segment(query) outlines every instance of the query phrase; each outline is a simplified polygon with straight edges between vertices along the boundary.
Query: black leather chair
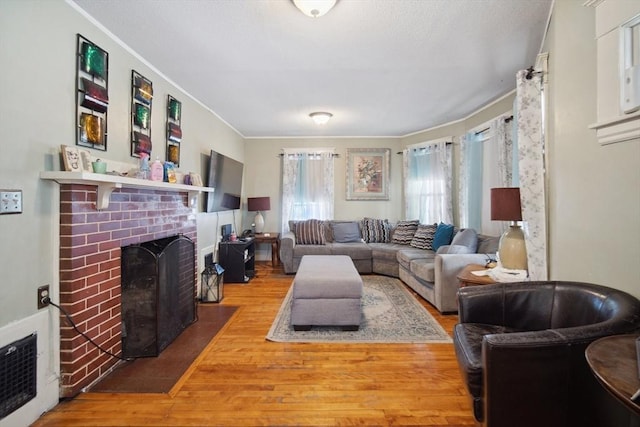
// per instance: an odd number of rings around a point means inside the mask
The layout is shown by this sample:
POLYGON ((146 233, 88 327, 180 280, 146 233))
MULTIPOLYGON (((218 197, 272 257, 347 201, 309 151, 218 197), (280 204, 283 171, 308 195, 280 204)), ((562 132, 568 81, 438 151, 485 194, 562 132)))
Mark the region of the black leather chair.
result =
POLYGON ((490 427, 554 427, 592 426, 596 427, 640 425, 638 420, 598 384, 587 364, 584 353, 588 344, 600 337, 640 331, 640 301, 627 293, 599 285, 572 282, 546 281, 502 284, 461 288, 458 294, 460 323, 454 327, 454 344, 459 366, 472 398, 475 419, 490 427))

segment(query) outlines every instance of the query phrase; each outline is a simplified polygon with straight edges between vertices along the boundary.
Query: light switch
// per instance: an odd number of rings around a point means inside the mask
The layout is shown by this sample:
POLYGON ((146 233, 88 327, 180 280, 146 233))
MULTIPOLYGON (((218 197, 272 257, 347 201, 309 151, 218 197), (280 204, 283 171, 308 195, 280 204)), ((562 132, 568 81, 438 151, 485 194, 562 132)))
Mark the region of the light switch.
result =
POLYGON ((0 214, 5 214, 22 213, 22 190, 0 190, 0 214))

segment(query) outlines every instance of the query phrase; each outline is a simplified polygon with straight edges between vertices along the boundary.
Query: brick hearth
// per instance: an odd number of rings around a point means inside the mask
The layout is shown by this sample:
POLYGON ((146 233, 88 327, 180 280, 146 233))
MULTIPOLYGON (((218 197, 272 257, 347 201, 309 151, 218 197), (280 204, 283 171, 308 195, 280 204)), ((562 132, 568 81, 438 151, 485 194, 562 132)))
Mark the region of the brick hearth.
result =
MULTIPOLYGON (((197 245, 195 213, 188 206, 188 193, 180 192, 125 188, 113 191, 107 210, 95 211, 96 186, 65 184, 60 186, 60 304, 72 317, 80 330, 87 334, 102 347, 115 354, 121 354, 121 247, 179 234, 190 238, 197 245)), ((118 360, 101 352, 75 331, 65 317, 61 315, 61 397, 73 396, 105 374, 118 360)))

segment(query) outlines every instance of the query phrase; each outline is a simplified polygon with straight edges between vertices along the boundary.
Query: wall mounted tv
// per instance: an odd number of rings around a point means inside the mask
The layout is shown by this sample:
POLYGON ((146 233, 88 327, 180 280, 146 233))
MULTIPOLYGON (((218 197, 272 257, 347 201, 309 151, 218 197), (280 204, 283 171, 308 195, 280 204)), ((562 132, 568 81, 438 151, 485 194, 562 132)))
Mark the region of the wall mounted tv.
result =
POLYGON ((228 210, 239 209, 243 175, 243 163, 211 150, 207 179, 207 186, 215 189, 214 193, 207 193, 207 212, 215 212, 228 210))

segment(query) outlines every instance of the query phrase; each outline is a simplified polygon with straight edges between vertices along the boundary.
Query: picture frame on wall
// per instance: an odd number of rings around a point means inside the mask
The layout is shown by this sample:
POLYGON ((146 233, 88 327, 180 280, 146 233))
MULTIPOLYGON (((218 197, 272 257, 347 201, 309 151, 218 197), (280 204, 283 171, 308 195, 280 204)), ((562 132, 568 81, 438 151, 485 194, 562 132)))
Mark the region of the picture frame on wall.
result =
POLYGON ((390 148, 346 148, 346 200, 389 200, 389 188, 390 148))

